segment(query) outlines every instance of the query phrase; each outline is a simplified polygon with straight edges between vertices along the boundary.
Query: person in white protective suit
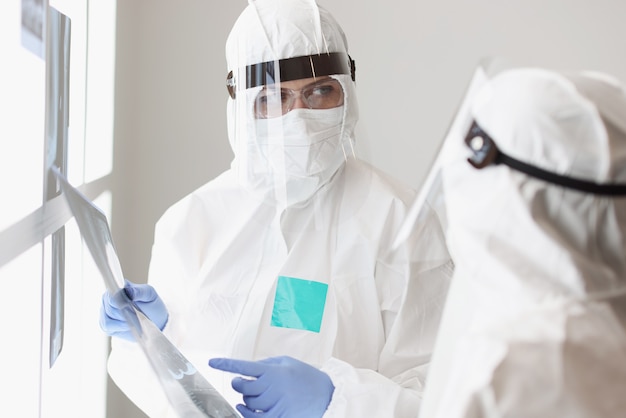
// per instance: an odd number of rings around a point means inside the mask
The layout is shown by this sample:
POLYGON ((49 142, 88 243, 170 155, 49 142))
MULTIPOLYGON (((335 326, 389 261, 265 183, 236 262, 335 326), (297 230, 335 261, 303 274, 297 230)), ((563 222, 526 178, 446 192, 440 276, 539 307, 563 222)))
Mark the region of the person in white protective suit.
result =
POLYGON ((517 68, 502 72, 484 84, 470 102, 470 126, 455 141, 467 151, 447 160, 441 171, 449 224, 446 234, 455 269, 429 373, 420 418, 501 418, 520 417, 615 418, 625 416, 626 406, 626 89, 611 76, 594 72, 564 73, 535 68, 517 68))
MULTIPOLYGON (((330 14, 312 0, 252 0, 237 20, 226 42, 229 138, 235 156, 230 169, 170 207, 157 224, 147 285, 127 284, 127 293, 220 393, 245 417, 416 417, 428 366, 453 267, 438 218, 432 210, 425 210, 413 232, 398 249, 391 245, 415 196, 414 191, 354 156, 354 130, 358 118, 353 63, 343 31, 330 14)), ((103 295, 102 328, 114 337, 108 365, 110 376, 137 406, 154 418, 169 415, 166 398, 108 294, 103 295)))

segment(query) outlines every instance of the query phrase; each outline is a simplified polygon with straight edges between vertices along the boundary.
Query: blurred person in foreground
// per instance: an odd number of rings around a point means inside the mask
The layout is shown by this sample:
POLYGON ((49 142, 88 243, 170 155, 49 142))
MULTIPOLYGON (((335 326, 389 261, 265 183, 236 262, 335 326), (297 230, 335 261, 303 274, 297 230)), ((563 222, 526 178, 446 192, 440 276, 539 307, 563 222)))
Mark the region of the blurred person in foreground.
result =
POLYGON ((447 241, 455 263, 455 271, 433 356, 420 418, 495 418, 516 417, 623 418, 626 404, 626 92, 622 84, 608 75, 588 72, 564 73, 531 67, 506 70, 487 81, 470 101, 467 128, 453 141, 465 150, 442 166, 442 177, 448 218, 447 241))

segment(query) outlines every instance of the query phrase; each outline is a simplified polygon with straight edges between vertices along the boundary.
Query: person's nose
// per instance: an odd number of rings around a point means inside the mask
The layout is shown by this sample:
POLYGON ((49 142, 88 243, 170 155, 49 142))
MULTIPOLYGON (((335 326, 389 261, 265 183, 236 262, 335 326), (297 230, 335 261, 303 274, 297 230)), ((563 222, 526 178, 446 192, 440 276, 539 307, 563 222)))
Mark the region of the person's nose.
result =
POLYGON ((295 95, 295 99, 293 104, 292 109, 303 108, 308 108, 307 104, 303 101, 302 91, 298 91, 295 95))

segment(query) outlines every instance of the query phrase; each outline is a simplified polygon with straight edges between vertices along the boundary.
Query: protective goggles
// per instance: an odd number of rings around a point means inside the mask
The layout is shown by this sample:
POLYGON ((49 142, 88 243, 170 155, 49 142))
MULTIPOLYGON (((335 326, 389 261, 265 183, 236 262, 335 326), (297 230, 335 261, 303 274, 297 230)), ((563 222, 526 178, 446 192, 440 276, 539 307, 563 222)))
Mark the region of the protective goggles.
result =
POLYGON ((560 175, 525 163, 510 156, 499 150, 491 137, 474 121, 471 126, 465 138, 465 144, 472 150, 473 154, 468 160, 471 165, 478 169, 482 169, 493 164, 503 164, 513 169, 535 178, 564 187, 588 193, 599 195, 619 196, 626 195, 626 184, 602 184, 560 175))
POLYGON ((343 104, 344 95, 342 86, 337 80, 330 78, 325 79, 308 84, 303 88, 298 90, 294 90, 287 88, 277 88, 272 85, 264 87, 258 94, 255 99, 254 111, 256 119, 264 119, 278 117, 287 113, 292 110, 299 96, 303 102, 309 109, 328 109, 337 107, 343 104))
POLYGON ((231 70, 227 76, 226 85, 231 98, 235 99, 237 89, 241 89, 245 84, 245 89, 260 86, 266 86, 282 82, 300 79, 313 78, 338 74, 350 74, 353 81, 355 80, 355 63, 347 53, 326 53, 324 54, 303 56, 264 62, 247 66, 238 70, 236 75, 231 70))

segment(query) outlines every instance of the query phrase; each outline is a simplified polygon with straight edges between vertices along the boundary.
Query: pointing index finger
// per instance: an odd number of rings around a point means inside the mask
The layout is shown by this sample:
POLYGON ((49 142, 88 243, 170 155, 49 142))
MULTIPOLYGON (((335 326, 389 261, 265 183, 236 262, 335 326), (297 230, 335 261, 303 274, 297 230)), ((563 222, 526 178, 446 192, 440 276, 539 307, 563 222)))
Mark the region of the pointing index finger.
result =
POLYGON ((261 363, 253 361, 249 361, 225 358, 214 358, 209 360, 209 366, 213 367, 213 368, 225 371, 258 378, 267 370, 267 366, 261 363))

